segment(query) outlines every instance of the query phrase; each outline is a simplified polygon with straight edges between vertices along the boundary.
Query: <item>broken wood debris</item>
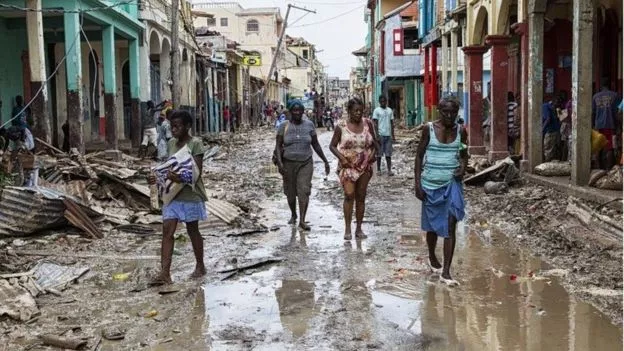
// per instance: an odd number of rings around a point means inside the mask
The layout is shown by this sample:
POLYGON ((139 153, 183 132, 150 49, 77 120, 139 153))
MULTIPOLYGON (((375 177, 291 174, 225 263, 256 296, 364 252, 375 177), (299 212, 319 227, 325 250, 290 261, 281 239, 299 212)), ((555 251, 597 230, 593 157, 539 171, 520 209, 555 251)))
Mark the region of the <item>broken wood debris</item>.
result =
POLYGON ((53 346, 65 349, 78 350, 82 348, 87 345, 87 341, 82 339, 74 338, 61 337, 51 334, 41 335, 40 337, 42 341, 45 345, 53 346))
POLYGON ((231 268, 222 269, 217 271, 218 273, 222 273, 239 272, 250 269, 255 268, 274 263, 282 262, 284 259, 280 257, 274 257, 268 258, 258 260, 254 260, 231 268))
POLYGON ((621 224, 614 221, 610 218, 595 211, 588 206, 572 198, 569 197, 566 212, 570 215, 578 219, 582 223, 589 228, 600 229, 607 234, 610 238, 618 241, 622 240, 623 229, 621 224))
POLYGON ((69 199, 63 199, 63 203, 65 204, 66 208, 65 212, 65 216, 71 224, 81 229, 86 233, 92 238, 103 238, 103 235, 93 222, 79 206, 69 199))

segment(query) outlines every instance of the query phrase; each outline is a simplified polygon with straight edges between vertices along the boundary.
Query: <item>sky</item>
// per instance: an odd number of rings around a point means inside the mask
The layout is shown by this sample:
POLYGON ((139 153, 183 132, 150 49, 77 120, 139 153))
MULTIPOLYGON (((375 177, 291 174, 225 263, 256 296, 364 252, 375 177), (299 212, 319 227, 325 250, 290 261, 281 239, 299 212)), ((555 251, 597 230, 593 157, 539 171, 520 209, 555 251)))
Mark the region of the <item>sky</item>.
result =
MULTIPOLYGON (((365 45, 367 29, 364 19, 364 13, 366 0, 304 0, 300 1, 290 0, 239 0, 238 2, 243 8, 260 7, 280 7, 282 17, 285 17, 288 3, 301 7, 316 11, 316 15, 292 8, 286 34, 297 37, 302 37, 316 46, 317 51, 324 50, 317 53, 320 60, 326 66, 326 71, 329 76, 337 76, 343 79, 348 79, 351 67, 356 66, 356 58, 350 53, 365 45)), ((223 2, 226 0, 216 0, 215 2, 223 2)))

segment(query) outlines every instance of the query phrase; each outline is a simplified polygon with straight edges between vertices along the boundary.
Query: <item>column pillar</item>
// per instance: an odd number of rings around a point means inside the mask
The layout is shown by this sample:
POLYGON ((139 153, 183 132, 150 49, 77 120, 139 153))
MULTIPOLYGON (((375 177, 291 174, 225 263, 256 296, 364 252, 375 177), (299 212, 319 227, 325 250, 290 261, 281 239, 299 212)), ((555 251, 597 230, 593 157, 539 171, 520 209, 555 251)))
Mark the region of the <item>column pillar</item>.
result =
POLYGON ((492 91, 491 126, 490 151, 488 156, 491 162, 502 159, 509 155, 508 146, 507 108, 508 78, 508 60, 507 47, 511 37, 504 35, 491 35, 486 37, 486 43, 491 46, 491 87, 492 91))
MULTIPOLYGON (((129 41, 129 62, 131 105, 131 124, 132 128, 130 132, 132 145, 134 147, 139 147, 141 140, 140 141, 141 136, 140 99, 141 90, 139 82, 140 80, 140 50, 139 46, 140 42, 139 39, 134 39, 129 41)), ((149 65, 146 74, 146 77, 149 81, 149 65)))
POLYGON ((591 139, 592 85, 592 59, 593 49, 592 45, 594 6, 594 1, 582 0, 573 0, 573 32, 572 95, 573 106, 572 113, 572 181, 575 185, 584 186, 588 184, 591 170, 591 139))
POLYGON ((521 128, 520 132, 521 144, 520 152, 522 155, 521 168, 526 171, 528 167, 528 160, 530 139, 529 135, 528 122, 529 118, 528 111, 528 87, 529 83, 528 76, 528 58, 529 54, 528 49, 529 45, 528 34, 528 24, 524 22, 511 25, 515 33, 521 36, 520 54, 521 78, 520 90, 521 96, 519 104, 521 119, 521 128))
POLYGON ((424 107, 425 105, 424 113, 424 117, 423 121, 430 121, 431 112, 430 105, 431 107, 430 98, 430 54, 429 47, 425 47, 425 53, 424 76, 424 107))
POLYGON ((76 148, 83 153, 85 149, 84 142, 82 93, 82 76, 80 26, 80 20, 79 13, 75 12, 66 12, 63 14, 64 20, 64 39, 66 60, 65 63, 67 84, 66 87, 66 95, 67 117, 69 128, 69 142, 70 148, 76 148))
POLYGON ((542 162, 543 158, 542 153, 542 134, 541 111, 543 100, 543 54, 544 16, 544 12, 538 12, 534 11, 529 13, 529 36, 528 50, 529 54, 528 61, 528 85, 527 98, 522 102, 528 104, 528 123, 527 127, 528 131, 528 166, 531 171, 542 162))
POLYGON ((485 150, 482 127, 483 103, 483 55, 488 49, 486 46, 465 46, 463 49, 465 56, 465 72, 468 84, 465 88, 468 93, 469 106, 467 122, 468 128, 468 135, 469 153, 475 155, 485 155, 485 150))
POLYGON ((446 34, 441 37, 442 43, 442 50, 441 48, 442 60, 441 77, 442 83, 442 96, 450 91, 448 83, 448 61, 449 56, 448 43, 448 37, 446 34))
POLYGON ((113 24, 103 27, 102 34, 102 44, 104 87, 104 101, 105 123, 105 137, 107 148, 112 149, 118 149, 116 94, 116 66, 114 28, 113 24))
POLYGON ((431 84, 430 88, 431 98, 431 111, 430 120, 436 120, 438 115, 437 110, 437 105, 439 100, 438 87, 438 79, 437 74, 438 76, 437 59, 437 47, 434 43, 430 48, 431 52, 431 84))
MULTIPOLYGON (((455 96, 458 92, 458 76, 457 57, 458 37, 458 33, 456 28, 451 31, 451 44, 450 55, 451 59, 450 63, 451 69, 451 83, 450 90, 455 96)), ((461 102, 461 97, 457 96, 460 100, 461 102)))
MULTIPOLYGON (((47 86, 45 85, 46 77, 45 54, 42 19, 42 11, 31 11, 26 13, 26 21, 28 37, 28 45, 30 73, 30 92, 33 100, 30 106, 34 123, 33 129, 34 135, 44 140, 49 143, 51 139, 49 115, 47 109, 48 95, 47 86)), ((41 0, 26 0, 26 8, 41 9, 41 0)))

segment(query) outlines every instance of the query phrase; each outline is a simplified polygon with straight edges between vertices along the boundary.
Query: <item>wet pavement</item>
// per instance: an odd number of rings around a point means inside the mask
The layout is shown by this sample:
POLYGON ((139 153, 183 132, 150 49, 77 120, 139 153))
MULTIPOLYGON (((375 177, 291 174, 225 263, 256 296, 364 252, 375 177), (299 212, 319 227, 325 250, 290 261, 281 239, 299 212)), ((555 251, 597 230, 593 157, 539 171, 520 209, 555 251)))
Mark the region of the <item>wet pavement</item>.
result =
MULTIPOLYGON (((623 329, 611 324, 608 318, 589 305, 569 296, 558 282, 556 275, 566 273, 551 269, 529 253, 511 246, 500 232, 484 238, 462 224, 460 228, 453 272, 462 285, 455 288, 442 287, 426 268, 426 247, 418 228, 420 205, 411 192, 400 189, 385 190, 389 185, 384 176, 373 178, 364 229, 370 239, 346 243, 342 240, 343 224, 341 209, 335 205, 339 198, 336 176, 332 174, 327 181, 322 180, 321 165, 317 164, 308 219, 313 228, 308 234, 285 225, 290 213, 282 195, 260 204, 267 226, 282 225, 280 230, 261 235, 262 248, 248 252, 248 257, 264 257, 268 253, 285 258, 284 262, 231 281, 206 284, 197 294, 194 319, 203 320, 203 328, 197 327, 188 334, 201 333, 213 350, 360 350, 364 349, 411 350, 621 350, 623 329)), ((320 136, 323 144, 327 144, 331 134, 325 133, 320 136)), ((176 348, 173 341, 166 349, 176 348)))
MULTIPOLYGON (((125 340, 100 342, 102 350, 442 350, 622 350, 622 329, 593 307, 569 295, 558 280, 567 271, 553 269, 529 252, 514 246, 502 233, 484 229, 486 222, 472 228, 460 222, 452 273, 462 286, 451 288, 441 285, 426 267, 427 251, 419 226, 420 203, 402 183, 407 177, 400 172, 396 177, 375 176, 370 184, 364 230, 370 238, 360 241, 343 242, 342 195, 335 173, 325 181, 321 163, 316 162, 312 196, 308 217, 312 230, 306 233, 287 225, 289 210, 284 196, 276 193, 257 204, 260 211, 255 214, 265 226, 278 230, 233 239, 225 238, 203 226, 207 266, 211 272, 203 283, 186 279, 194 267, 190 242, 177 241, 172 274, 179 292, 159 296, 157 291, 129 292, 130 288, 144 279, 143 271, 158 264, 156 260, 130 260, 123 262, 106 262, 76 287, 75 301, 43 300, 41 325, 56 325, 63 330, 79 325, 85 332, 110 327, 122 327, 126 332, 125 340), (239 259, 284 258, 280 262, 245 271, 225 280, 213 271, 231 262, 233 256, 239 259), (115 282, 110 279, 111 273, 130 272, 130 282, 115 282)), ((128 254, 157 254, 160 242, 157 236, 137 239, 132 245, 121 245, 128 254)), ((248 166, 263 170, 254 176, 276 182, 280 176, 262 158, 262 164, 248 166)), ((327 147, 332 134, 325 132, 319 136, 331 160, 327 147)), ((271 139, 250 147, 271 148, 271 139)), ((12 350, 26 344, 18 341, 10 345, 12 350)))

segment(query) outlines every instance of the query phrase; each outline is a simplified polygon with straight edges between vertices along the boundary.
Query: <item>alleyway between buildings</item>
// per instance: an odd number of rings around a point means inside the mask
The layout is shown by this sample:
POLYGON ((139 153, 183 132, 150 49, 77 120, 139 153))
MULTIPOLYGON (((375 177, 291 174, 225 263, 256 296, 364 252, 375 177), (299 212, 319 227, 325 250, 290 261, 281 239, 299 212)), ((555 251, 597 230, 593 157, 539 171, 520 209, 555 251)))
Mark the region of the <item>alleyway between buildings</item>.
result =
MULTIPOLYGON (((225 134, 203 140, 214 146, 205 161, 204 175, 209 196, 210 220, 199 225, 205 244, 208 275, 202 280, 189 279, 194 263, 191 245, 182 226, 176 238, 172 286, 156 288, 146 285, 159 266, 160 228, 158 224, 113 225, 109 217, 98 225, 105 238, 91 240, 68 228, 22 238, 2 237, 0 261, 3 271, 25 272, 47 263, 73 269, 68 280, 44 294, 34 293, 36 305, 28 304, 30 293, 0 306, 0 314, 13 312, 12 318, 0 318, 0 350, 45 350, 41 336, 50 334, 83 343, 91 350, 570 350, 619 350, 622 344, 622 247, 604 240, 562 239, 561 232, 570 225, 558 211, 568 203, 551 190, 525 184, 504 195, 484 195, 482 188, 468 187, 468 220, 460 226, 453 274, 462 285, 454 288, 443 287, 428 270, 426 246, 419 228, 420 204, 413 194, 412 164, 414 140, 403 133, 397 146, 396 177, 375 176, 369 189, 364 229, 370 238, 361 241, 343 242, 342 193, 334 171, 325 181, 320 163, 316 163, 312 197, 308 218, 313 230, 305 233, 286 225, 289 215, 279 176, 269 160, 274 145, 273 132, 267 129, 230 136, 225 134), (546 219, 535 219, 522 206, 540 206, 532 212, 542 212, 546 219)), ((28 280, 28 274, 0 278, 0 293, 6 294, 9 286, 28 280)), ((332 134, 319 131, 321 144, 327 149, 332 134)), ((577 225, 573 229, 579 237, 590 231, 577 225)))

